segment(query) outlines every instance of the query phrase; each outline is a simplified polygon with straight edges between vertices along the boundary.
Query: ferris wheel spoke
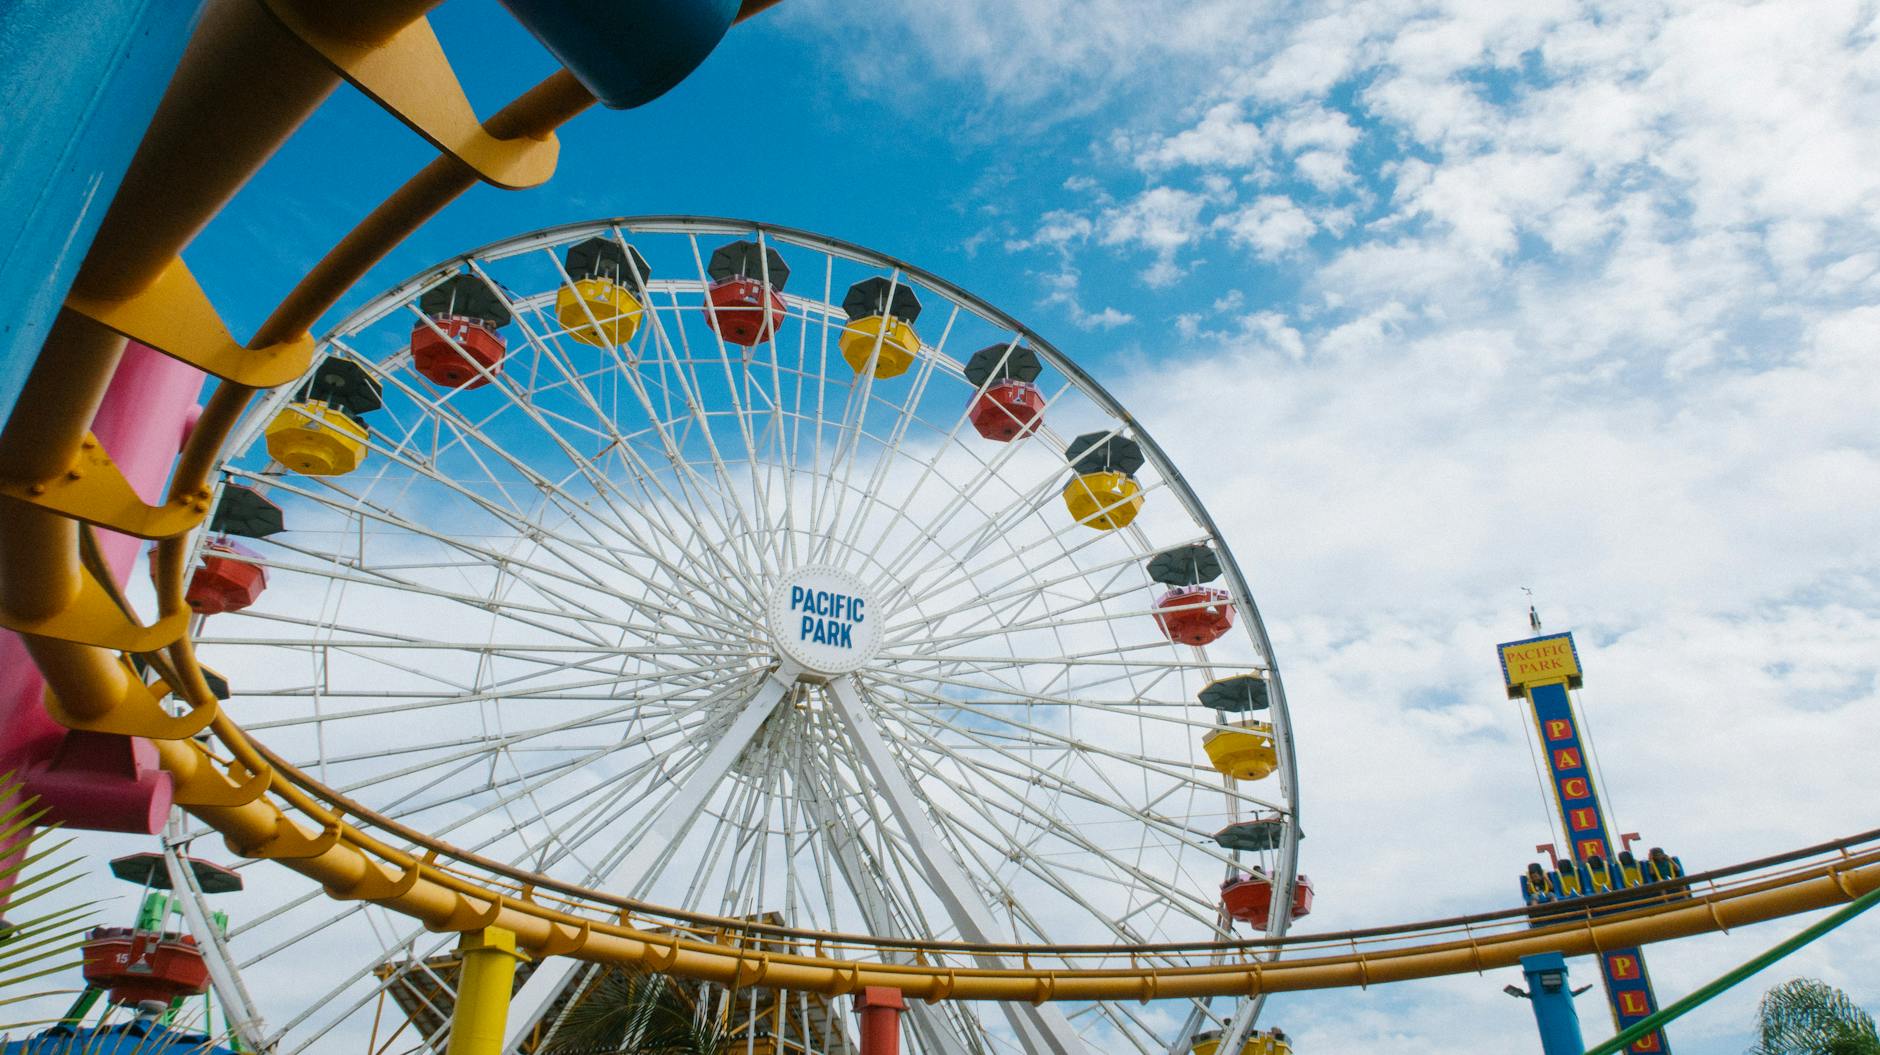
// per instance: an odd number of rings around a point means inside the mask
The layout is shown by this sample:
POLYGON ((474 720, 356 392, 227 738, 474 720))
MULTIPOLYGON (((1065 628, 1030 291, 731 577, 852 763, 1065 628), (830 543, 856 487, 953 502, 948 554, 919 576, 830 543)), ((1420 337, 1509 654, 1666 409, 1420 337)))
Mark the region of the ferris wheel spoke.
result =
MULTIPOLYGON (((657 355, 662 355, 679 384, 682 398, 698 428, 698 434, 708 453, 723 511, 729 519, 737 521, 745 533, 754 534, 756 529, 737 495, 739 489, 718 445, 714 428, 704 409, 702 387, 688 357, 681 358, 680 349, 685 345, 684 330, 676 325, 669 329, 662 314, 652 309, 650 295, 647 314, 653 324, 646 345, 657 355), (680 334, 677 342, 673 336, 674 330, 680 334)), ((755 549, 745 557, 750 563, 746 571, 760 573, 767 571, 760 552, 755 549)), ((723 534, 729 541, 739 536, 725 521, 723 534)), ((677 315, 679 308, 675 298, 671 305, 671 313, 677 315)))
MULTIPOLYGON (((948 851, 923 809, 920 796, 888 749, 853 680, 840 677, 825 687, 825 698, 831 700, 848 727, 849 736, 900 827, 905 832, 932 889, 952 917, 956 928, 970 941, 997 942, 998 930, 989 907, 979 899, 959 860, 948 851)), ((1038 1044, 1034 1050, 1079 1055, 1085 1050, 1074 1029, 1056 1008, 1040 1005, 1024 1008, 1008 1003, 1002 1006, 1013 1029, 1021 1038, 1038 1044)))
MULTIPOLYGON (((909 633, 888 640, 888 644, 899 648, 924 644, 956 646, 967 645, 993 637, 1011 637, 1023 631, 1056 629, 1071 626, 1153 619, 1159 610, 1152 606, 1120 610, 1108 606, 1108 602, 1140 595, 1141 586, 1133 583, 1117 587, 1113 579, 1093 594, 1076 599, 1068 605, 1014 618, 1012 612, 1002 613, 990 612, 964 627, 918 638, 909 633), (1094 615, 1072 615, 1093 608, 1098 610, 1094 615)), ((1048 595, 1040 593, 1033 599, 1047 601, 1048 595)))
MULTIPOLYGON (((609 526, 636 546, 640 553, 683 581, 691 579, 639 534, 627 514, 638 510, 638 504, 621 494, 606 473, 596 471, 592 459, 550 422, 550 411, 534 403, 517 385, 499 378, 495 387, 509 398, 511 407, 534 423, 546 439, 570 463, 571 475, 581 477, 610 511, 609 526)), ((454 429, 468 451, 472 440, 503 461, 541 493, 552 498, 572 517, 577 509, 593 514, 593 508, 567 492, 561 485, 485 434, 484 429, 468 421, 461 413, 430 400, 395 376, 380 374, 431 410, 438 420, 454 429)), ((628 442, 594 400, 576 371, 530 328, 525 317, 519 312, 515 315, 531 347, 561 375, 567 386, 607 427, 596 435, 616 446, 625 446, 628 442)), ((437 480, 495 515, 501 515, 492 503, 450 482, 421 460, 406 458, 408 466, 437 480)), ((624 574, 635 575, 632 567, 613 558, 604 545, 591 548, 575 546, 586 560, 605 562, 624 574)), ((668 537, 678 553, 686 552, 683 541, 669 531, 668 537)), ((663 592, 666 586, 640 576, 644 586, 663 592)), ((710 592, 707 583, 694 580, 687 584, 697 590, 710 592)), ((531 531, 546 531, 541 524, 526 524, 531 531)), ((520 517, 520 506, 511 501, 520 517)), ((495 474, 485 471, 495 483, 495 474)))
POLYGON ((1089 581, 1093 575, 1141 565, 1161 550, 1210 542, 1210 536, 1198 533, 1142 552, 1132 549, 1108 559, 1081 564, 1062 574, 1049 578, 1038 577, 1040 572, 1059 561, 1072 559, 1082 552, 1110 541, 1110 533, 1093 533, 1089 537, 1053 556, 1043 558, 1047 563, 1027 562, 1014 574, 959 603, 905 622, 890 625, 885 632, 891 633, 925 623, 936 623, 981 607, 993 609, 1071 584, 1089 581))
MULTIPOLYGON (((831 510, 825 497, 812 511, 812 529, 819 541, 811 553, 812 561, 829 560, 826 541, 834 532, 847 496, 853 467, 853 450, 860 440, 867 404, 872 396, 876 365, 886 328, 877 336, 868 359, 845 388, 842 408, 836 429, 836 440, 827 468, 822 474, 824 480, 837 486, 821 488, 819 496, 833 492, 834 506, 831 510)), ((819 443, 828 426, 823 413, 826 404, 819 400, 815 427, 819 443)), ((898 267, 891 272, 889 298, 898 287, 900 276, 898 267)), ((825 356, 823 365, 822 388, 830 387, 825 356)))
MULTIPOLYGON (((531 690, 492 689, 485 687, 443 697, 433 696, 371 708, 362 708, 323 715, 302 716, 251 723, 246 728, 258 731, 275 728, 285 728, 315 723, 379 718, 423 710, 509 700, 530 700, 534 695, 531 690)), ((733 663, 719 666, 694 668, 690 673, 709 679, 698 683, 681 685, 670 693, 651 697, 649 703, 664 704, 691 694, 706 694, 715 685, 732 682, 750 673, 749 665, 733 663)), ((552 693, 561 693, 576 689, 623 685, 640 680, 636 677, 615 674, 608 677, 580 682, 558 684, 547 688, 552 693)))
MULTIPOLYGON (((564 669, 595 670, 594 663, 611 660, 656 657, 713 658, 768 656, 769 652, 751 648, 665 645, 653 646, 599 646, 545 642, 457 642, 424 640, 400 635, 384 634, 365 628, 334 628, 358 635, 348 638, 241 637, 226 635, 201 635, 193 640, 202 647, 272 647, 306 650, 325 648, 419 652, 466 653, 564 669), (550 659, 572 653, 593 658, 584 660, 550 659)), ((277 620, 273 614, 243 612, 244 617, 277 620)), ((291 625, 307 625, 308 620, 278 619, 291 625)), ((946 658, 923 653, 919 659, 946 658)))
MULTIPOLYGON (((482 612, 543 632, 560 635, 578 632, 599 649, 610 648, 607 641, 600 637, 596 627, 631 635, 652 643, 664 636, 705 646, 726 645, 725 639, 704 633, 690 633, 668 626, 642 623, 594 610, 572 614, 558 607, 429 586, 418 580, 382 573, 370 568, 347 569, 351 562, 330 554, 278 541, 274 547, 321 562, 313 564, 289 564, 263 556, 250 562, 272 570, 315 577, 333 582, 391 589, 405 595, 427 597, 482 612)), ((547 600, 560 600, 554 592, 537 589, 547 600)))
MULTIPOLYGON (((414 458, 395 448, 381 448, 389 463, 380 471, 399 465, 435 484, 511 528, 567 565, 568 571, 555 574, 591 586, 591 570, 596 563, 634 581, 657 596, 689 602, 689 619, 710 618, 709 613, 686 593, 674 593, 670 587, 619 559, 605 544, 586 545, 555 530, 545 519, 531 520, 521 506, 506 494, 494 473, 484 466, 485 473, 508 501, 507 506, 491 500, 439 471, 435 459, 414 458)), ((320 491, 276 481, 274 485, 321 502, 328 491, 349 499, 351 505, 327 503, 341 513, 370 518, 499 565, 513 559, 463 541, 460 534, 433 531, 388 509, 374 507, 328 478, 322 478, 320 491)), ((566 490, 563 485, 540 472, 454 414, 443 414, 439 420, 467 438, 473 436, 581 528, 588 526, 591 508, 566 490)), ((643 543, 627 521, 618 517, 608 522, 621 537, 633 543, 642 556, 655 562, 670 574, 684 575, 652 547, 643 543)), ((585 461, 577 461, 575 472, 601 489, 610 487, 604 475, 584 470, 585 461)), ((631 606, 647 607, 650 602, 616 590, 616 599, 631 606)), ((572 460, 580 459, 578 453, 564 446, 564 453, 572 460)), ((710 593, 704 583, 693 583, 693 588, 710 593)), ((393 375, 386 378, 396 385, 403 384, 393 375)))
MULTIPOLYGON (((1218 790, 1197 780, 1197 775, 1204 780, 1215 775, 1214 771, 1196 763, 1179 760, 1158 760, 1128 754, 1041 726, 1022 721, 1005 712, 977 705, 969 701, 942 696, 900 679, 878 674, 869 676, 870 682, 880 682, 886 687, 1011 727, 1041 743, 1049 743, 1090 755, 1107 757, 1152 771, 1164 777, 1218 790)), ((1231 789, 1227 794, 1236 799, 1263 809, 1283 811, 1283 807, 1231 789)), ((1070 698, 1035 696, 1032 702, 1071 707, 1078 706, 1078 701, 1070 698)), ((941 722, 929 709, 918 712, 924 721, 941 722)), ((957 727, 952 727, 966 735, 972 735, 957 727)), ((910 707, 905 713, 917 713, 910 707)))
MULTIPOLYGON (((1054 567, 1061 561, 1068 560, 1085 548, 1095 546, 1117 532, 1101 532, 1072 545, 1068 540, 1073 533, 1090 530, 1078 521, 1067 518, 1061 523, 1049 528, 1044 539, 1027 539, 1026 554, 1037 554, 1029 570, 1035 573, 1054 567)), ((1130 564, 1150 559, 1159 547, 1139 548, 1132 545, 1123 557, 1106 565, 1122 573, 1130 564)), ((963 561, 956 574, 967 581, 975 581, 979 576, 996 571, 994 564, 965 565, 963 561)), ((995 538, 1004 534, 1007 528, 1002 526, 997 532, 983 532, 980 539, 963 550, 968 553, 982 553, 986 551, 986 539, 988 535, 995 538)), ((1140 494, 1145 501, 1163 486, 1160 482, 1153 482, 1141 488, 1140 494)), ((1041 511, 1039 505, 1018 511, 1018 520, 1041 511)), ((1085 569, 1080 576, 1086 578, 1097 569, 1085 569)), ((1047 486, 1046 494, 1055 494, 1055 487, 1047 486)), ((1136 534, 1132 528, 1125 538, 1136 534)), ((1016 528, 1016 519, 1009 527, 1016 528)))
MULTIPOLYGON (((940 719, 899 714, 901 726, 939 755, 949 758, 964 771, 994 773, 1025 786, 1044 785, 1152 831, 1160 831, 1168 841, 1231 867, 1234 862, 1230 854, 1210 846, 1212 835, 1147 809, 1130 806, 1120 790, 1111 785, 1114 796, 1094 794, 1081 782, 1035 762, 1025 753, 1009 751, 976 731, 940 719), (1002 766, 981 757, 967 757, 937 733, 941 730, 984 747, 1010 765, 1002 766)), ((1053 836, 1099 857, 1143 885, 1159 889, 1161 897, 1173 903, 1193 903, 1210 920, 1219 908, 1215 903, 1196 898, 1192 891, 1169 887, 1161 879, 1113 855, 1022 794, 996 782, 987 786, 999 787, 1013 805, 995 804, 1018 820, 1029 819, 1052 830, 1053 836)), ((934 769, 929 775, 947 782, 963 795, 969 790, 934 769)), ((984 802, 984 787, 968 798, 976 806, 984 802)), ((917 764, 925 768, 933 765, 932 758, 923 756, 917 764)), ((1108 780, 1100 767, 1090 767, 1098 779, 1108 780)), ((1215 791, 1206 785, 1192 784, 1190 790, 1215 791)))
MULTIPOLYGON (((810 873, 824 878, 824 900, 830 909, 826 924, 830 930, 840 930, 835 918, 833 888, 826 884, 836 875, 854 899, 867 934, 908 937, 916 934, 909 911, 875 878, 886 874, 855 827, 842 818, 826 789, 840 786, 836 780, 813 770, 817 758, 812 750, 796 750, 786 755, 786 765, 798 790, 797 804, 805 819, 806 829, 821 836, 807 840, 813 852, 819 848, 827 854, 810 873)), ((926 1003, 910 1007, 912 1027, 925 1052, 965 1055, 965 1047, 958 1038, 966 1034, 957 1023, 948 1022, 926 1003)), ((911 958, 906 952, 890 952, 885 958, 892 962, 904 962, 911 958)), ((795 880, 798 871, 791 867, 784 872, 787 880, 795 880)))
MULTIPOLYGON (((654 816, 650 833, 668 846, 678 843, 697 818, 701 807, 778 706, 793 692, 795 672, 771 672, 735 710, 735 717, 679 791, 654 816)), ((540 967, 516 994, 512 1006, 515 1010, 505 1043, 505 1051, 534 1028, 566 981, 571 969, 553 961, 540 967)), ((654 845, 651 838, 637 839, 599 883, 603 889, 638 888, 651 879, 647 874, 661 855, 662 846, 654 845)))
MULTIPOLYGON (((1108 850, 1078 833, 1075 827, 1020 795, 1007 794, 998 801, 988 801, 986 785, 965 786, 937 764, 937 757, 907 745, 898 755, 905 766, 953 792, 964 806, 974 812, 993 831, 985 832, 964 824, 956 825, 961 835, 976 840, 992 852, 1015 858, 1026 871, 1081 908, 1124 943, 1143 943, 1144 937, 1119 924, 1107 911, 1090 903, 1077 888, 1059 873, 1073 871, 1104 884, 1117 885, 1117 877, 1063 862, 1047 863, 1021 839, 1016 831, 1001 824, 993 814, 995 809, 1013 822, 1036 824, 1053 838, 1097 858, 1171 905, 1189 904, 1211 919, 1217 906, 1111 854, 1108 850)), ((921 742, 930 750, 973 772, 985 772, 984 762, 963 758, 939 737, 920 731, 921 742)), ((1036 937, 1047 942, 1055 939, 1045 928, 1035 928, 1036 937)), ((1099 797, 1083 797, 1094 804, 1106 805, 1099 797)), ((939 810, 937 816, 951 816, 947 811, 939 810)), ((1007 770, 1006 776, 1019 776, 1007 770)))
MULTIPOLYGON (((1042 516, 1043 508, 1061 489, 1064 467, 1058 464, 1029 488, 1015 489, 1015 497, 1011 502, 985 516, 977 533, 958 548, 965 553, 986 552, 994 541, 1011 536, 1023 522, 1034 516, 1042 516)), ((1076 519, 1066 517, 1054 527, 1050 527, 1045 538, 1031 541, 1028 546, 1043 549, 1045 543, 1055 544, 1060 550, 1068 548, 1065 544, 1067 536, 1091 530, 1076 519)), ((921 576, 934 573, 948 554, 940 554, 909 576, 909 582, 921 582, 921 576)), ((1164 481, 1156 480, 1140 487, 1138 495, 1145 502, 1164 486, 1164 481)), ((989 568, 958 568, 959 573, 976 576, 989 568)), ((1118 425, 1103 435, 1108 439, 1121 435, 1122 426, 1118 425)))
MULTIPOLYGON (((917 409, 939 364, 945 359, 945 349, 960 313, 960 306, 954 304, 938 340, 921 358, 921 364, 905 398, 895 411, 894 420, 880 448, 863 495, 879 495, 889 470, 900 457, 907 433, 917 419, 917 409)), ((856 511, 841 539, 844 548, 855 550, 867 513, 875 508, 874 503, 862 502, 857 505, 856 511)))
POLYGON ((950 935, 964 939, 966 934, 950 921, 944 930, 930 917, 927 904, 917 896, 930 882, 906 831, 890 821, 889 808, 866 782, 867 766, 842 717, 823 711, 824 732, 823 762, 832 788, 838 789, 838 800, 847 807, 837 811, 838 821, 848 827, 848 838, 863 848, 875 868, 862 879, 898 911, 911 935, 939 939, 950 935))
MULTIPOLYGON (((340 787, 340 794, 355 795, 369 788, 449 766, 449 778, 469 769, 488 764, 514 745, 544 735, 600 724, 619 724, 627 719, 618 717, 623 709, 594 722, 564 722, 560 728, 548 728, 480 741, 442 758, 434 758, 387 773, 374 773, 371 778, 340 787)), ((573 767, 591 764, 620 749, 619 742, 585 748, 560 748, 560 750, 582 750, 571 760, 566 759, 543 766, 542 773, 561 773, 573 767)), ((441 805, 449 805, 453 799, 412 808, 405 801, 445 781, 433 779, 384 805, 385 816, 402 820, 441 805)), ((467 795, 478 791, 493 792, 503 783, 494 781, 483 789, 454 786, 451 790, 467 795)), ((534 779, 534 775, 518 775, 509 781, 534 779)))
MULTIPOLYGON (((731 407, 746 454, 746 463, 753 498, 751 516, 762 523, 766 535, 773 534, 775 529, 770 517, 771 502, 767 476, 759 467, 766 462, 759 454, 758 443, 751 426, 754 409, 747 410, 745 397, 741 395, 739 381, 732 367, 732 357, 722 333, 715 326, 711 330, 731 407)), ((688 240, 700 288, 708 288, 710 283, 696 234, 691 234, 688 240)), ((754 539, 753 552, 757 558, 755 570, 774 574, 780 569, 766 559, 771 553, 766 539, 754 539)), ((682 345, 689 347, 685 327, 673 326, 682 345)), ((749 365, 740 357, 746 382, 749 378, 749 365)), ((671 295, 675 315, 678 309, 676 292, 671 295)), ((769 264, 760 251, 766 273, 769 264)))
MULTIPOLYGON (((941 527, 952 522, 953 517, 985 487, 999 480, 999 471, 1027 450, 1023 443, 1007 443, 990 458, 983 457, 973 446, 959 443, 961 431, 968 421, 972 407, 991 383, 989 378, 987 385, 976 386, 931 456, 924 463, 921 474, 910 488, 895 514, 884 527, 868 551, 871 558, 878 554, 897 525, 904 523, 913 526, 934 545, 939 546, 937 535, 915 517, 919 506, 918 499, 929 480, 940 479, 948 484, 952 494, 932 518, 941 527), (975 472, 962 481, 951 481, 936 471, 941 452, 964 452, 979 465, 975 472)), ((1073 386, 1067 381, 1048 397, 1039 412, 1041 420, 1073 386)))
MULTIPOLYGON (((352 506, 331 505, 336 510, 437 543, 501 574, 511 574, 518 568, 568 587, 591 590, 596 586, 590 556, 593 550, 539 525, 530 525, 530 533, 541 550, 567 566, 555 568, 467 541, 463 536, 430 529, 392 511, 370 504, 365 496, 353 495, 338 485, 329 485, 326 490, 352 499, 352 506), (554 547, 560 544, 579 552, 579 559, 554 547)), ((734 629, 680 594, 689 603, 684 611, 648 598, 637 598, 617 589, 608 598, 639 610, 651 619, 680 619, 696 626, 729 632, 734 629)), ((663 596, 675 596, 670 590, 609 555, 604 565, 663 596)), ((530 586, 548 598, 591 612, 595 610, 558 590, 547 589, 538 579, 530 579, 530 586)), ((278 482, 275 486, 322 503, 326 496, 278 482)), ((388 572, 396 566, 376 561, 375 572, 388 572)))

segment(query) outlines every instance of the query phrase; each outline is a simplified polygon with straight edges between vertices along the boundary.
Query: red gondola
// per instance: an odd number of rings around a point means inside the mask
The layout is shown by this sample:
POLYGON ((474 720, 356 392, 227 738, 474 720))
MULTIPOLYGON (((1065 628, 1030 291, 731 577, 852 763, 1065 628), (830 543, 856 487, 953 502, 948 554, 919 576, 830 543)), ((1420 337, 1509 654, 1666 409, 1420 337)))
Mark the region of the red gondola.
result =
POLYGON ((470 389, 484 386, 499 369, 506 355, 506 342, 498 331, 512 321, 512 313, 503 297, 479 275, 460 272, 427 291, 419 298, 419 308, 427 317, 412 328, 411 353, 415 370, 440 387, 470 389))
POLYGON ((226 538, 218 538, 209 542, 205 547, 201 566, 192 575, 185 596, 186 603, 197 613, 209 615, 238 611, 253 605, 265 590, 267 583, 266 568, 251 561, 257 554, 226 538))
POLYGON ((1023 381, 1009 380, 991 386, 975 400, 969 412, 973 426, 982 437, 999 442, 1008 442, 1033 431, 1041 418, 1045 403, 1042 392, 1036 385, 1023 381))
POLYGON ((1235 612, 1230 595, 1226 590, 1200 585, 1172 589, 1156 601, 1155 620, 1170 641, 1197 646, 1209 644, 1226 634, 1234 626, 1235 612))
POLYGON ((1041 360, 1033 349, 1013 343, 991 345, 976 352, 962 368, 966 379, 981 391, 969 408, 969 418, 977 432, 984 438, 998 442, 1007 442, 1031 434, 1041 423, 1045 402, 1042 392, 1034 383, 1043 370, 1041 360))
MULTIPOLYGON (((1272 904, 1273 882, 1262 870, 1256 868, 1250 874, 1238 875, 1225 881, 1221 888, 1222 905, 1232 919, 1262 926, 1267 922, 1272 904)), ((1291 916, 1296 919, 1310 914, 1313 905, 1314 888, 1310 878, 1300 874, 1293 886, 1291 916)))
POLYGON ((506 355, 506 341, 483 321, 465 316, 441 315, 417 324, 412 330, 411 349, 414 367, 423 376, 439 386, 449 388, 474 389, 487 384, 489 379, 479 369, 495 374, 506 355))
POLYGON ((83 946, 83 976, 89 986, 109 991, 112 1002, 133 1005, 145 1000, 155 1000, 167 1004, 175 998, 204 994, 208 983, 208 967, 193 937, 175 932, 144 932, 122 927, 100 927, 92 930, 83 946))
POLYGON ((711 281, 705 313, 707 323, 728 343, 749 348, 772 338, 785 321, 786 307, 780 293, 789 276, 789 269, 776 250, 746 240, 729 243, 714 251, 707 268, 711 281))

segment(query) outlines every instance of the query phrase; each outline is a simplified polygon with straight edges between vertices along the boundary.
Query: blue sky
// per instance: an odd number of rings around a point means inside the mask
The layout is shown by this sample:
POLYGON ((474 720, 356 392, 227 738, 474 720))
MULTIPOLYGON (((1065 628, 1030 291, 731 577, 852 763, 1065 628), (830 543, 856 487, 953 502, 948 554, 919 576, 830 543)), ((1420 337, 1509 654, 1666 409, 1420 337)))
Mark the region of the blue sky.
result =
MULTIPOLYGON (((1316 931, 1503 906, 1546 828, 1515 713, 1497 691, 1493 645, 1523 631, 1521 586, 1534 587, 1549 628, 1579 630, 1594 732, 1621 824, 1707 868, 1872 827, 1870 749, 1880 738, 1880 556, 1874 498, 1880 494, 1880 211, 1880 51, 1873 3, 1571 2, 1180 0, 960 0, 892 5, 790 0, 734 33, 691 81, 642 111, 588 113, 562 131, 562 167, 551 185, 518 194, 475 189, 398 250, 345 303, 461 250, 539 226, 607 215, 684 212, 757 218, 846 238, 920 264, 1011 310, 1093 370, 1182 464, 1240 557, 1276 640, 1298 721, 1309 873, 1320 883, 1316 931)), ((238 332, 251 328, 310 262, 429 155, 400 125, 343 89, 187 253, 238 332)), ((1273 1000, 1271 1018, 1302 1038, 1300 1051, 1527 1051, 1532 1027, 1494 976, 1273 1000)), ((549 58, 491 2, 452 0, 434 22, 484 113, 552 70, 549 58)), ((1653 950, 1661 998, 1678 996, 1800 926, 1791 921, 1653 950)), ((1810 972, 1880 1006, 1871 920, 1762 981, 1810 972)), ((1741 1052, 1754 992, 1721 999, 1673 1033, 1678 1052, 1741 1052)), ((1589 1037, 1605 1035, 1602 1009, 1583 1004, 1589 1037)))

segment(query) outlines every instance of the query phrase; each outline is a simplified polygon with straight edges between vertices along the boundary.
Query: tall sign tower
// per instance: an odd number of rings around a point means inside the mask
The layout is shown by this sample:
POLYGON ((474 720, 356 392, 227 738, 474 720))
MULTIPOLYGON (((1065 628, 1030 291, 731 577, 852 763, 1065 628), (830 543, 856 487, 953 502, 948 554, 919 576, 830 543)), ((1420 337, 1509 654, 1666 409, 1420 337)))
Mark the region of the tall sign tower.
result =
MULTIPOLYGON (((1558 633, 1498 645, 1508 697, 1524 700, 1532 715, 1560 820, 1569 841, 1567 855, 1554 861, 1551 870, 1534 864, 1522 878, 1523 896, 1531 906, 1575 899, 1682 876, 1682 866, 1656 849, 1644 863, 1636 860, 1627 844, 1615 844, 1585 748, 1580 718, 1569 691, 1582 685, 1582 670, 1571 633, 1558 633)), ((1602 978, 1617 1028, 1621 1031, 1656 1011, 1657 1004, 1641 949, 1635 947, 1604 950, 1599 956, 1602 978)), ((1671 1051, 1663 1031, 1655 1031, 1636 1040, 1627 1051, 1662 1055, 1671 1051)), ((1539 621, 1530 608, 1530 623, 1539 634, 1539 621)))

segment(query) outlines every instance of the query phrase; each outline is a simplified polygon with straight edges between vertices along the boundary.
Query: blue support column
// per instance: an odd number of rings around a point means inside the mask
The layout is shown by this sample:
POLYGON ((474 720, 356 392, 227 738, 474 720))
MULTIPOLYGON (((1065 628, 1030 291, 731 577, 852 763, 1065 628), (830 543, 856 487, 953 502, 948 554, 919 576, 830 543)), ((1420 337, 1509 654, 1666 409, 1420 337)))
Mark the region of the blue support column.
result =
POLYGON ((1543 1055, 1583 1055, 1585 1047, 1576 1011, 1564 956, 1558 953, 1543 953, 1523 957, 1520 962, 1528 984, 1528 992, 1541 1038, 1543 1055))
POLYGON ((199 0, 0 0, 0 139, 6 162, 0 166, 0 353, 0 425, 5 422, 77 270, 178 63, 201 6, 199 0))

